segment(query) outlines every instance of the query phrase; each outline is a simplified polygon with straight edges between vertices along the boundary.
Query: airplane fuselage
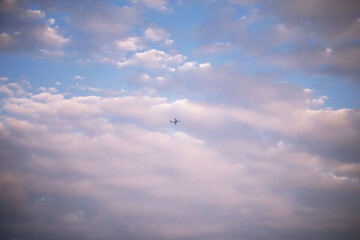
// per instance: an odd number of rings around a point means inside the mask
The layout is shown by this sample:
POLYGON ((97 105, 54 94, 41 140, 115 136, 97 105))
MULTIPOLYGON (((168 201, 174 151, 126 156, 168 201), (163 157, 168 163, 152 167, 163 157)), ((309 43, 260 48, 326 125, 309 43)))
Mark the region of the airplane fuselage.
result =
POLYGON ((170 120, 171 123, 174 123, 175 126, 178 122, 181 122, 175 118, 173 119, 175 120, 170 120))

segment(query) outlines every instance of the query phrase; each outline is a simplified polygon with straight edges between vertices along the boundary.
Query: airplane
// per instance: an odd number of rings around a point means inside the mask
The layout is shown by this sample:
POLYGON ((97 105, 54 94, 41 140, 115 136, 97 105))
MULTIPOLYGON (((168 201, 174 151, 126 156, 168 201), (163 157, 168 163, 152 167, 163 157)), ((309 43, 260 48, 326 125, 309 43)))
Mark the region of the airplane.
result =
POLYGON ((174 123, 175 126, 179 121, 180 123, 180 120, 177 120, 175 117, 174 120, 170 120, 171 123, 174 123))

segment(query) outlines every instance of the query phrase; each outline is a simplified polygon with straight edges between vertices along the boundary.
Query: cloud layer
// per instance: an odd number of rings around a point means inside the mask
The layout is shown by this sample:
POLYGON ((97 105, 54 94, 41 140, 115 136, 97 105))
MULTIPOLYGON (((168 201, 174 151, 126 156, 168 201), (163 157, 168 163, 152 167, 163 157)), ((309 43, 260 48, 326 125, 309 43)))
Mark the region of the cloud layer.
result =
MULTIPOLYGON (((14 92, 3 99, 3 116, 0 130, 2 169, 1 185, 5 192, 1 200, 2 212, 2 230, 7 238, 33 236, 38 238, 53 237, 85 239, 116 239, 120 236, 131 239, 153 238, 168 239, 216 239, 217 235, 229 239, 263 239, 270 235, 282 238, 299 236, 313 239, 352 235, 354 240, 358 234, 358 214, 352 210, 359 207, 352 194, 359 191, 359 153, 356 144, 359 140, 359 112, 355 110, 311 110, 307 108, 308 91, 297 92, 301 99, 296 98, 290 103, 281 104, 282 99, 259 98, 259 102, 269 104, 263 107, 224 105, 216 105, 183 99, 173 101, 160 97, 124 95, 120 97, 85 96, 67 98, 61 93, 43 92, 35 95, 29 94, 25 93, 17 96, 14 92), (167 121, 174 116, 181 116, 181 124, 172 127, 167 121), (304 101, 303 106, 293 101, 304 101), (299 234, 305 230, 307 235, 299 234)), ((255 85, 272 91, 272 95, 283 92, 281 84, 260 82, 255 85)), ((12 91, 6 83, 2 85, 12 91)))

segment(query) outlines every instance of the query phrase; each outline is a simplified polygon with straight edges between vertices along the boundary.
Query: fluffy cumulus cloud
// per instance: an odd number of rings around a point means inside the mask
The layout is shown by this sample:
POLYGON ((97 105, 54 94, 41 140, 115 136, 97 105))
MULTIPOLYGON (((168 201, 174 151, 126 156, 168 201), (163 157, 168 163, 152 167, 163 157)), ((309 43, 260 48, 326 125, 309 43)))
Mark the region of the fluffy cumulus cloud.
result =
POLYGON ((163 68, 168 69, 172 71, 174 65, 178 65, 185 60, 185 58, 182 54, 169 55, 163 51, 162 51, 155 49, 151 49, 144 52, 138 52, 136 53, 131 57, 123 61, 119 61, 116 65, 120 68, 131 66, 136 66, 148 68, 163 68))
POLYGON ((149 40, 157 42, 163 40, 167 39, 169 35, 165 30, 160 28, 160 29, 149 28, 145 30, 145 38, 149 39, 149 40))
POLYGON ((359 26, 357 1, 279 1, 237 0, 200 2, 151 0, 111 1, 84 1, 2 0, 0 4, 0 219, 0 239, 113 239, 202 240, 339 239, 356 240, 360 238, 359 200, 360 186, 360 115, 357 88, 344 91, 346 84, 357 84, 359 26), (333 107, 333 103, 348 95, 353 98, 351 107, 333 107), (336 79, 337 91, 326 91, 328 82, 317 83, 324 78, 336 79), (33 54, 53 58, 49 62, 33 54), (305 79, 292 79, 300 73, 305 79), (181 120, 175 125, 168 120, 181 120))
MULTIPOLYGON (((26 89, 17 85, 25 94, 7 94, 2 101, 3 113, 0 128, 2 171, 0 183, 5 193, 1 199, 2 212, 1 227, 6 238, 33 236, 39 238, 58 237, 84 239, 115 239, 119 237, 141 239, 217 239, 217 235, 229 239, 263 239, 270 235, 284 239, 289 237, 304 236, 310 239, 325 238, 330 239, 334 236, 352 236, 347 239, 356 239, 358 235, 358 214, 352 210, 360 206, 352 194, 360 190, 359 176, 360 168, 358 160, 360 154, 356 145, 360 140, 359 111, 350 109, 336 110, 310 110, 309 105, 313 97, 310 91, 274 82, 260 81, 244 90, 243 102, 249 97, 257 98, 258 105, 213 104, 184 98, 172 101, 165 97, 126 94, 114 97, 99 96, 67 97, 65 93, 47 90, 37 94, 26 93, 26 89), (173 126, 167 120, 181 116, 181 124, 173 126), (282 95, 286 91, 294 97, 290 98, 282 95)), ((238 79, 234 72, 223 75, 225 70, 193 63, 185 63, 184 66, 194 66, 186 71, 179 71, 177 76, 185 79, 182 84, 186 85, 187 78, 196 79, 197 84, 214 85, 212 78, 222 77, 225 81, 222 85, 229 98, 236 98, 237 93, 228 91, 235 86, 238 79)), ((173 84, 170 80, 165 87, 171 89, 173 84)), ((5 80, 3 86, 10 89, 5 80)))
POLYGON ((141 39, 138 37, 128 37, 128 38, 121 40, 117 40, 115 43, 116 48, 121 49, 119 50, 130 51, 135 51, 143 48, 142 44, 141 43, 141 39))

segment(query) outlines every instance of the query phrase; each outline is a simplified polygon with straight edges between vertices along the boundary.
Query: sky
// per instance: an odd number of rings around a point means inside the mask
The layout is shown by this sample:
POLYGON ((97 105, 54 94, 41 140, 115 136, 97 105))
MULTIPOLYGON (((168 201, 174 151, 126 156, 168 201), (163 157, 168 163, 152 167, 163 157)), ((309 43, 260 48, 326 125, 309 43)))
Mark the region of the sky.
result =
POLYGON ((360 237, 360 1, 354 0, 202 0, 76 0, 0 0, 0 239, 9 240, 45 239, 108 240, 286 240, 356 240, 360 237), (175 118, 181 121, 175 125, 168 121, 175 118))

